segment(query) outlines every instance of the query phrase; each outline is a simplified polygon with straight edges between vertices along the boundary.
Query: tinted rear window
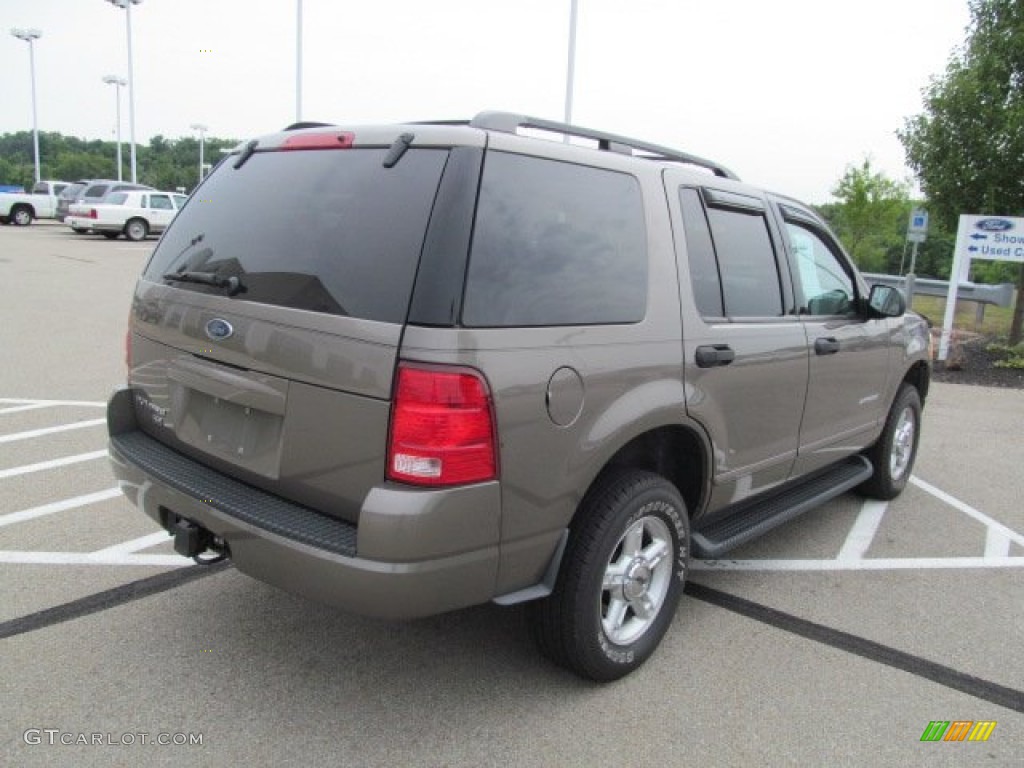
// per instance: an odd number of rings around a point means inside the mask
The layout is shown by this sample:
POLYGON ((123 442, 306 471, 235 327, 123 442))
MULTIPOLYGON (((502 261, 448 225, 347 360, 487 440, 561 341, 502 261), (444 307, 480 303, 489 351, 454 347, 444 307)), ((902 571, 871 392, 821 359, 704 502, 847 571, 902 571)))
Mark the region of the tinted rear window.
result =
POLYGON ((643 319, 646 309, 647 277, 646 232, 639 184, 633 176, 606 170, 491 151, 486 157, 466 286, 463 319, 465 325, 483 327, 538 326, 634 323, 643 319))
MULTIPOLYGON (((355 149, 335 151, 258 152, 237 170, 232 159, 220 165, 204 183, 164 235, 145 273, 146 278, 160 283, 163 274, 174 271, 201 271, 224 277, 237 276, 245 289, 231 300, 257 302, 386 322, 403 322, 430 213, 448 150, 412 149, 392 169, 382 167, 387 149, 355 149)), ((202 284, 174 283, 177 288, 224 295, 223 291, 202 284)))

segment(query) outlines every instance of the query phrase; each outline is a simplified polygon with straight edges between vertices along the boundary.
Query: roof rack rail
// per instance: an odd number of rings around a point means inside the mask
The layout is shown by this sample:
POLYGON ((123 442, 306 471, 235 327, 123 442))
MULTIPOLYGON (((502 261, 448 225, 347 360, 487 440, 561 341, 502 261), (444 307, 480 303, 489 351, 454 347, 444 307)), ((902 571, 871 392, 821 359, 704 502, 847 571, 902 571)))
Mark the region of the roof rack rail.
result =
POLYGON ((625 137, 568 124, 520 114, 496 111, 485 111, 476 115, 468 124, 473 127, 515 134, 519 128, 529 128, 552 132, 596 141, 600 150, 612 151, 630 155, 660 160, 668 160, 697 166, 711 171, 717 176, 739 181, 739 177, 722 165, 712 161, 662 146, 625 137), (647 154, 636 155, 636 151, 647 154))

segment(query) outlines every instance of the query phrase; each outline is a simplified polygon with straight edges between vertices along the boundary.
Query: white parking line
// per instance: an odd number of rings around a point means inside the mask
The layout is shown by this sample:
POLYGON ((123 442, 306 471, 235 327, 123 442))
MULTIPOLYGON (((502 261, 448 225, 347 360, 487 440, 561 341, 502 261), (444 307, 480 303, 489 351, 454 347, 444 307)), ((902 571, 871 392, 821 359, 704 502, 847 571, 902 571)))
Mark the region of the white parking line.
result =
POLYGON ((987 528, 985 550, 984 556, 987 558, 1008 558, 1011 540, 1000 531, 993 528, 987 528))
POLYGON ((129 554, 166 542, 170 540, 170 535, 165 531, 160 531, 148 535, 102 549, 92 553, 95 556, 101 557, 110 555, 129 554))
POLYGON ((106 449, 69 456, 64 458, 41 462, 34 464, 0 470, 0 479, 5 479, 11 477, 47 470, 59 467, 100 458, 109 455, 106 449))
POLYGON ((843 571, 963 569, 1024 568, 1024 557, 987 558, 983 557, 951 557, 947 558, 873 558, 854 560, 782 560, 696 560, 692 562, 692 569, 698 571, 843 571))
POLYGON ((911 476, 909 481, 920 488, 987 526, 990 530, 994 529, 1020 546, 1024 546, 1024 536, 1016 532, 999 522, 943 491, 935 487, 915 476, 911 476))
POLYGON ((124 565, 185 567, 195 564, 190 559, 177 555, 116 554, 102 555, 91 553, 41 552, 0 551, 0 564, 55 565, 124 565))
POLYGON ((844 543, 837 557, 841 561, 861 560, 869 548, 877 531, 888 506, 888 502, 873 500, 869 500, 864 502, 861 510, 844 543))
POLYGON ((0 409, 0 415, 20 412, 38 409, 54 407, 47 403, 33 403, 29 404, 21 405, 0 409))
POLYGON ((53 427, 42 428, 8 435, 0 436, 0 444, 19 441, 41 436, 101 425, 106 423, 106 419, 102 418, 61 425, 53 427))
POLYGON ((88 401, 62 400, 41 400, 18 398, 0 398, 0 403, 7 404, 34 404, 44 406, 71 406, 94 407, 106 408, 106 402, 88 401))
POLYGON ((22 522, 66 510, 73 509, 113 498, 121 495, 120 489, 116 487, 94 493, 79 496, 7 514, 0 516, 0 527, 22 522))

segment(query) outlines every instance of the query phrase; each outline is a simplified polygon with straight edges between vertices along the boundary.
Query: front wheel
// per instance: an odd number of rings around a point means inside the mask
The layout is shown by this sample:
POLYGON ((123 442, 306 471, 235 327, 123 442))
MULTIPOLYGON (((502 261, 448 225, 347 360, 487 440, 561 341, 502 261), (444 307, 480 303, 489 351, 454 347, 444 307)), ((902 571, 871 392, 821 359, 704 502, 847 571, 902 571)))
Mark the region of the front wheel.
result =
POLYGON ((129 240, 137 242, 145 239, 148 234, 148 225, 143 219, 132 219, 125 225, 125 233, 129 240))
POLYGON ((548 598, 531 605, 531 628, 543 654, 585 678, 603 682, 618 679, 637 668, 652 655, 671 624, 687 575, 689 547, 689 526, 685 505, 676 488, 661 476, 633 469, 615 475, 586 495, 573 526, 554 591, 548 598))
POLYGON ((874 468, 874 474, 858 488, 862 494, 881 500, 891 500, 903 491, 910 477, 918 447, 921 419, 921 402, 917 389, 907 384, 902 384, 887 417, 882 433, 877 441, 866 453, 874 468))
POLYGON ((32 223, 33 218, 32 211, 25 206, 16 206, 11 212, 11 221, 17 226, 27 226, 32 223))

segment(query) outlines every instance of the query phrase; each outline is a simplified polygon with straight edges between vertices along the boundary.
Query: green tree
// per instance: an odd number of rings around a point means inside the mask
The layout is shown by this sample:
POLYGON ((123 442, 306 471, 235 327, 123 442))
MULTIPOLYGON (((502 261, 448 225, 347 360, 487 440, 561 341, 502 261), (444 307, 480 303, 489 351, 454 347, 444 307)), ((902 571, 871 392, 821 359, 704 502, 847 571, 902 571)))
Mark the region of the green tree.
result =
POLYGON ((883 173, 872 170, 870 159, 865 159, 859 167, 848 166, 844 175, 831 192, 838 202, 822 207, 822 211, 851 256, 861 269, 871 272, 896 272, 905 237, 906 222, 911 208, 907 184, 891 180, 883 173))
MULTIPOLYGON (((906 120, 904 130, 899 133, 910 167, 914 169, 929 200, 931 211, 952 230, 960 213, 1024 216, 1024 4, 1019 0, 969 0, 971 21, 963 47, 953 54, 944 73, 924 89, 924 112, 906 120)), ((1024 329, 1024 263, 1018 270, 1017 302, 1011 329, 1011 343, 1019 343, 1024 329)))

